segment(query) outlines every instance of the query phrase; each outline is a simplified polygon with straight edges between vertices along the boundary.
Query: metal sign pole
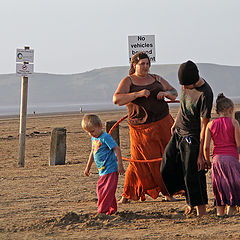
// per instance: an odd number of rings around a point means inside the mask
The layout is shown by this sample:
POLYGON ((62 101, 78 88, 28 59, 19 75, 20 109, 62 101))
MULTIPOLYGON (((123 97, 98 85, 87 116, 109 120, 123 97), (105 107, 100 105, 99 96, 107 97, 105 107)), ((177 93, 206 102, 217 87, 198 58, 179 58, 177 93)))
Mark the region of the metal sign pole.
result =
MULTIPOLYGON (((28 85, 28 77, 23 76, 22 78, 21 93, 21 99, 20 118, 19 137, 19 151, 18 166, 20 167, 24 167, 25 153, 25 146, 26 130, 26 126, 27 108, 27 103, 28 85)), ((25 50, 29 49, 29 47, 24 47, 25 50)))

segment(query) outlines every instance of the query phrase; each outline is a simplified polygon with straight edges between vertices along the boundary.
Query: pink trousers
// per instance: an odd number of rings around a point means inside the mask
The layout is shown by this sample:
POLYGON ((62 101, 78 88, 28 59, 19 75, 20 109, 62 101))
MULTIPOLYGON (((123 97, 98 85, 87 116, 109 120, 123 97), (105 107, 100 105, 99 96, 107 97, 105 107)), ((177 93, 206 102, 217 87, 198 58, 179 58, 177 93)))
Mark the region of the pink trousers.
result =
POLYGON ((117 203, 115 195, 118 182, 118 172, 114 172, 109 174, 101 176, 100 177, 97 183, 97 190, 96 188, 98 199, 98 204, 97 202, 98 208, 98 213, 105 213, 108 215, 114 214, 117 210, 117 203))

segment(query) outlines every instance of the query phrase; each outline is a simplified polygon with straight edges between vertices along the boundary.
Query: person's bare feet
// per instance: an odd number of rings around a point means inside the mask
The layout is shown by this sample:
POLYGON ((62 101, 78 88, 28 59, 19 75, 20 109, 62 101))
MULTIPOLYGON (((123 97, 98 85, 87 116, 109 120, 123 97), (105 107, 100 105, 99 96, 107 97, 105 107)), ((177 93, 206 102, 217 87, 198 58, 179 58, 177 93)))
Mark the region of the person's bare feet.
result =
POLYGON ((198 217, 201 217, 207 214, 206 209, 206 205, 204 204, 202 205, 200 205, 196 206, 197 214, 198 217))
POLYGON ((129 200, 127 198, 123 197, 117 202, 120 204, 125 204, 129 202, 129 200))
POLYGON ((175 202, 178 200, 172 196, 165 196, 165 201, 171 202, 175 202))
POLYGON ((218 206, 216 207, 217 211, 217 216, 224 216, 225 214, 225 206, 218 206))
POLYGON ((193 213, 194 209, 195 208, 188 205, 185 210, 184 215, 187 216, 193 213))
POLYGON ((227 215, 230 216, 234 215, 234 214, 236 211, 236 207, 234 206, 228 206, 227 209, 227 215))

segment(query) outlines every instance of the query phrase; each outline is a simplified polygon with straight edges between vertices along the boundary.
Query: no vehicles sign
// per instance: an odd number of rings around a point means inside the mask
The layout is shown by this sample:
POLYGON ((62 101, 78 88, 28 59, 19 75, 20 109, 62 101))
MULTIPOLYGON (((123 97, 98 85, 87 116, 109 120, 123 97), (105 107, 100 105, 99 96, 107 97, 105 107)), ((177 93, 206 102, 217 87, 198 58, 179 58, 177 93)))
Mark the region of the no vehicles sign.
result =
POLYGON ((142 51, 147 53, 149 57, 151 62, 155 62, 156 61, 155 50, 155 35, 141 35, 137 36, 128 36, 129 50, 129 61, 131 61, 132 56, 137 53, 137 52, 142 51))
POLYGON ((17 63, 16 66, 16 71, 17 75, 24 76, 28 76, 28 75, 33 73, 33 66, 35 65, 31 64, 21 63, 17 63))

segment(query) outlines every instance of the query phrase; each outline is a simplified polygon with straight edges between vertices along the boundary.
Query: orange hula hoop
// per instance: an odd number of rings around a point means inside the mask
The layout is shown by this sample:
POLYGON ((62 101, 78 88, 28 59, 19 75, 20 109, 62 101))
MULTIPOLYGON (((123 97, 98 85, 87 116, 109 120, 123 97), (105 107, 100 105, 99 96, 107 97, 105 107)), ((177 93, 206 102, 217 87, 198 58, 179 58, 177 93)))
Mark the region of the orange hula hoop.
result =
MULTIPOLYGON (((138 162, 147 163, 158 162, 162 160, 162 158, 147 160, 135 160, 123 157, 122 158, 122 159, 130 162, 138 162)), ((128 117, 128 114, 126 115, 116 122, 109 131, 108 133, 111 135, 111 134, 116 127, 117 126, 128 117)), ((179 100, 175 100, 175 101, 170 100, 165 102, 170 103, 177 103, 181 102, 179 100)))

